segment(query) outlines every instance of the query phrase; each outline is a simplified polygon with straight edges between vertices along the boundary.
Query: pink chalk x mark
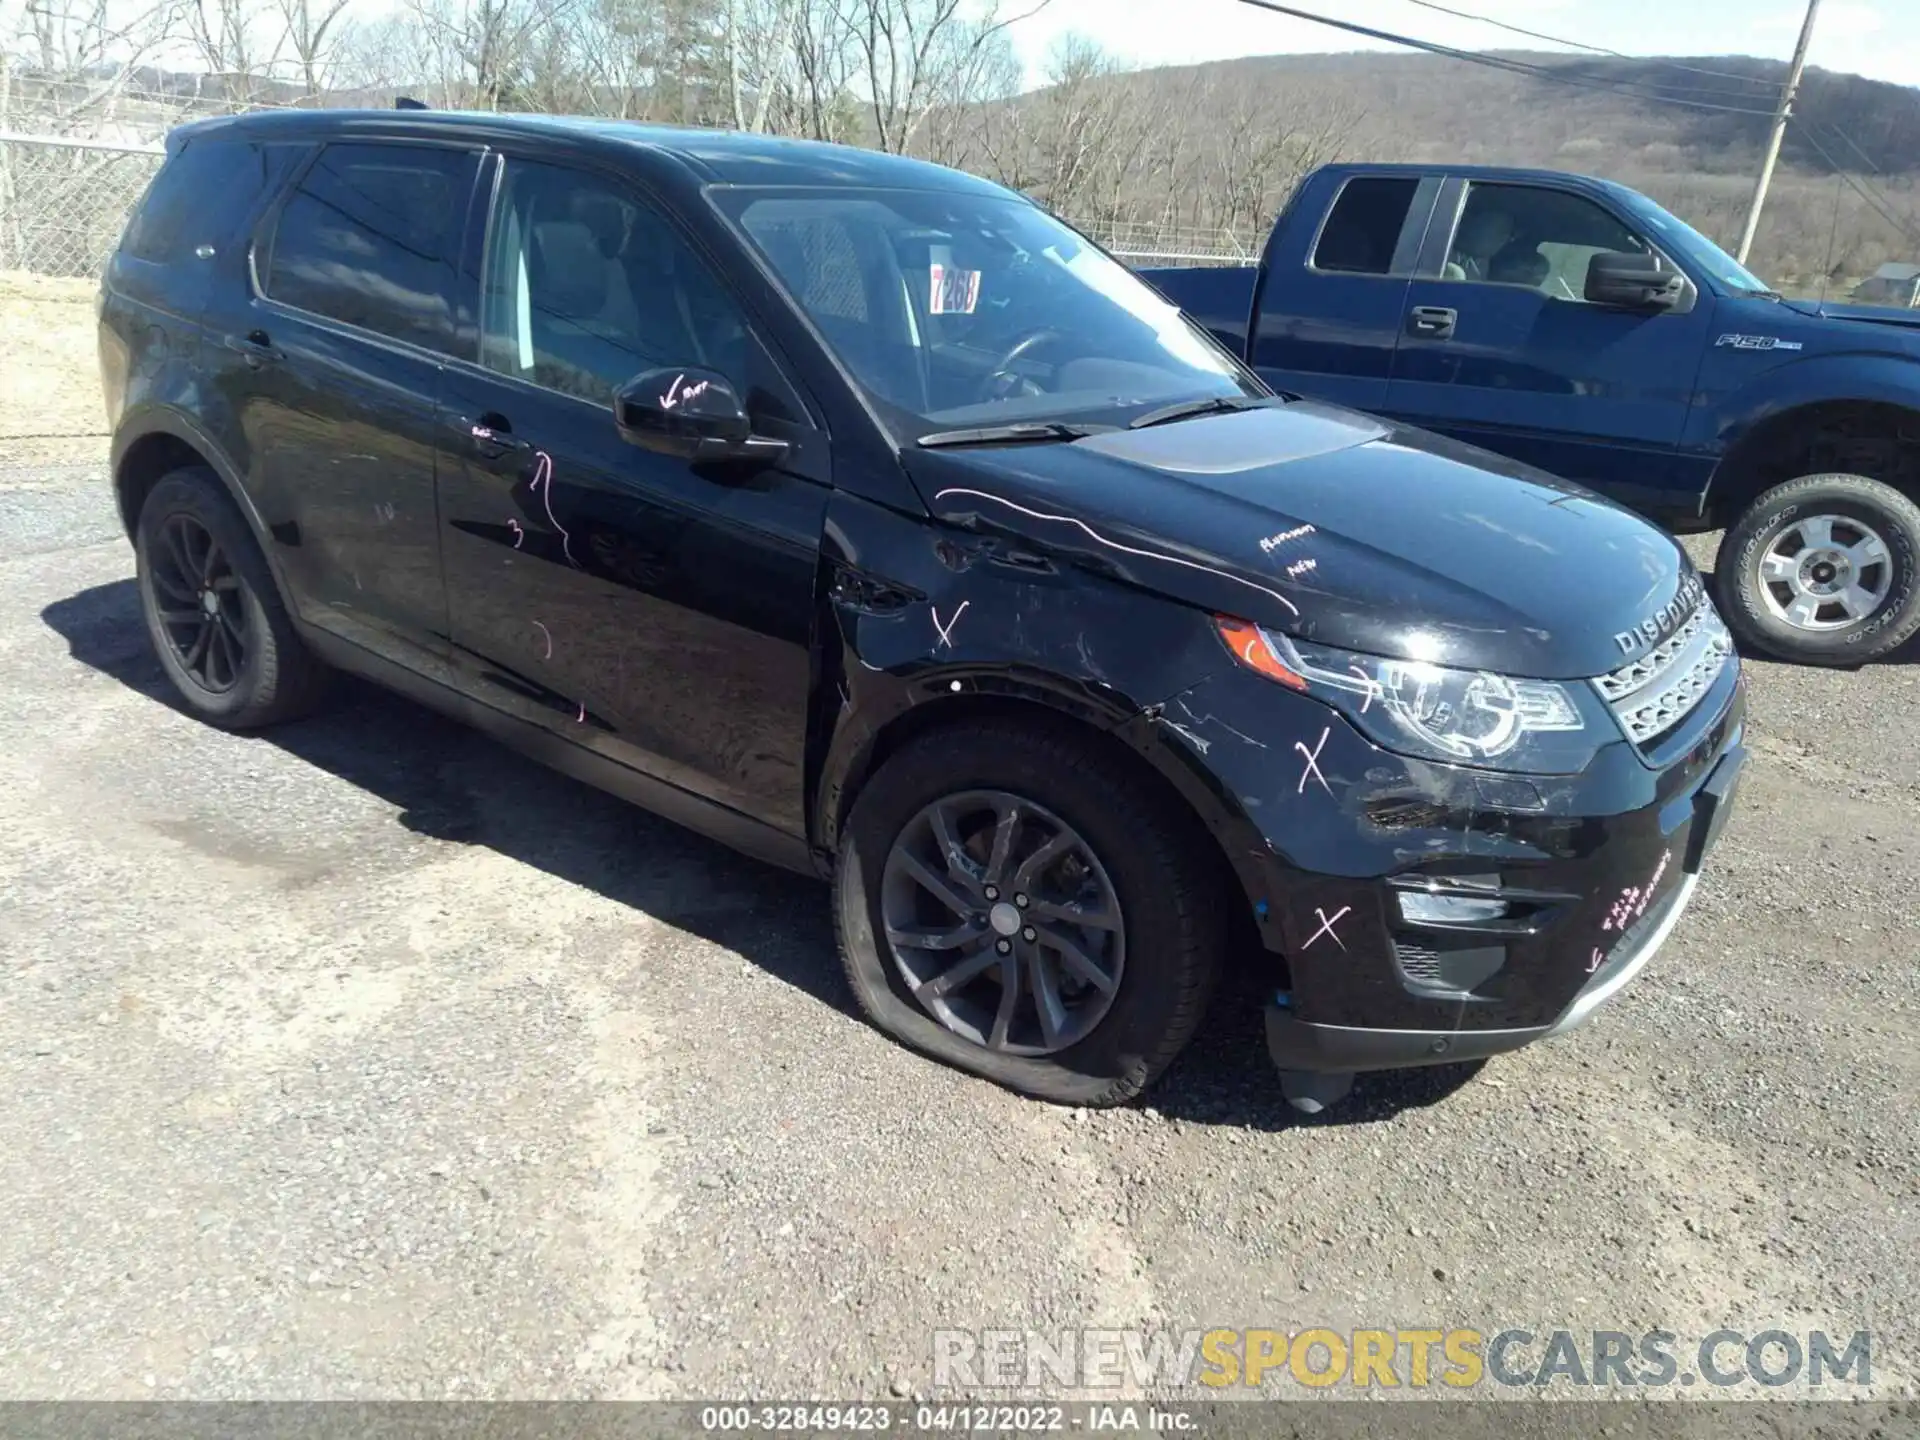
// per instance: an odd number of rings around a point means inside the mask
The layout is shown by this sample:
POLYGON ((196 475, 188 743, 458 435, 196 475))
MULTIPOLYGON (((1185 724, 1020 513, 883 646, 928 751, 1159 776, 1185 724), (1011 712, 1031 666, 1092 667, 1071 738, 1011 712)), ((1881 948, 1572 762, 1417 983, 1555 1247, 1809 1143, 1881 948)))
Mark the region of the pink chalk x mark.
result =
POLYGON ((1344 906, 1329 918, 1321 907, 1315 907, 1315 913, 1321 922, 1319 927, 1309 939, 1302 945, 1302 949, 1309 948, 1323 935, 1332 939, 1338 948, 1344 951, 1345 947, 1334 928, 1336 922, 1349 913, 1352 907, 1344 906))
POLYGON ((514 536, 513 549, 520 550, 524 538, 524 529, 517 520, 510 518, 507 522, 507 526, 514 536))
POLYGON ((1302 776, 1297 787, 1297 793, 1303 794, 1305 785, 1310 778, 1317 780, 1331 797, 1333 793, 1318 765, 1317 760, 1330 735, 1330 726, 1323 728, 1322 736, 1311 751, 1301 742, 1295 742, 1294 748, 1300 752, 1305 759, 1302 776))
POLYGON ((581 568, 570 552, 570 534, 558 521, 552 505, 553 461, 546 451, 536 451, 535 470, 529 487, 541 497, 549 522, 562 537, 564 555, 568 562, 576 568, 581 568))
POLYGON ((545 625, 536 619, 531 622, 541 633, 545 644, 544 659, 551 659, 553 652, 553 643, 550 633, 545 625))
POLYGON ((938 634, 940 642, 948 649, 952 649, 951 631, 971 602, 963 601, 955 611, 951 619, 943 626, 936 607, 929 605, 934 626, 938 634))
POLYGON ((712 381, 702 381, 689 386, 685 385, 685 374, 679 374, 675 379, 667 392, 661 396, 660 403, 662 409, 671 410, 700 395, 710 388, 712 381))

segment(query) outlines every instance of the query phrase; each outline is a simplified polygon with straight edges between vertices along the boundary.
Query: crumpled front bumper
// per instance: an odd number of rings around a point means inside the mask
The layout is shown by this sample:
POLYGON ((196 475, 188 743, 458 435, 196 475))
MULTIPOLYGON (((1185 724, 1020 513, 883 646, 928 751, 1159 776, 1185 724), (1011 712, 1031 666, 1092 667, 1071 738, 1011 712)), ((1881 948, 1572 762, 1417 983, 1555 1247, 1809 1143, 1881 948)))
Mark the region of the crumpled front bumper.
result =
POLYGON ((1703 863, 1726 821, 1744 761, 1745 681, 1731 665, 1678 731, 1644 751, 1622 738, 1602 748, 1584 773, 1557 777, 1506 775, 1414 761, 1374 746, 1333 710, 1246 673, 1226 673, 1186 692, 1167 708, 1195 760, 1248 820, 1229 848, 1267 944, 1285 970, 1265 1015, 1269 1050, 1281 1071, 1298 1076, 1469 1061, 1513 1050, 1582 1024, 1648 964, 1683 916, 1703 863))

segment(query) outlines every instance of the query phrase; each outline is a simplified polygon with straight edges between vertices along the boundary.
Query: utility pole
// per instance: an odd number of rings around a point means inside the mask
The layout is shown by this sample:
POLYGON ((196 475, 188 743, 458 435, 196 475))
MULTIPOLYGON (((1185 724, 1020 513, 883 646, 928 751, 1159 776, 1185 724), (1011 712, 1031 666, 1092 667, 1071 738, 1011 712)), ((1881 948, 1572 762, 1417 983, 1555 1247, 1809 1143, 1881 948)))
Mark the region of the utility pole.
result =
POLYGON ((1796 93, 1800 83, 1820 1, 1808 0, 1807 10, 1771 130, 1736 256, 1739 263, 1745 263, 1757 231, 1760 215, 1770 184, 1796 93))

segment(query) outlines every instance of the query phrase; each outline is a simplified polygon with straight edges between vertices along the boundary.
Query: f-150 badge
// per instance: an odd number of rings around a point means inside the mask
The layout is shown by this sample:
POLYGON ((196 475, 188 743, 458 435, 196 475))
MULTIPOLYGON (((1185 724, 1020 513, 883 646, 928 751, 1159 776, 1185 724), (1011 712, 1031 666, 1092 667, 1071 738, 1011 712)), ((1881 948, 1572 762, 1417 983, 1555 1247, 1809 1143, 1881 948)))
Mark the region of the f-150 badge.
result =
POLYGON ((1716 347, 1731 347, 1742 350, 1766 351, 1773 350, 1787 350, 1798 351, 1804 348, 1803 343, 1783 340, 1773 336, 1763 336, 1730 333, 1721 335, 1715 343, 1716 347))

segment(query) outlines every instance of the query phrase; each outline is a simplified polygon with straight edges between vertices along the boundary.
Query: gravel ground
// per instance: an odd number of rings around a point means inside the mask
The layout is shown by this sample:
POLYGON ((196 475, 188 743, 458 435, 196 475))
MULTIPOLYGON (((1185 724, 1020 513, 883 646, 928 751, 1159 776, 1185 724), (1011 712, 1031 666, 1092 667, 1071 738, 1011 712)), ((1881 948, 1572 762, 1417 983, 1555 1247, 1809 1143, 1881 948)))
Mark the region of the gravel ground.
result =
POLYGON ((1872 1332, 1875 1391, 1913 1395, 1920 1237, 1920 1012, 1913 995, 1920 922, 1920 668, 1897 662, 1850 674, 1753 665, 1753 766, 1695 908, 1649 973, 1586 1030, 1485 1067, 1364 1080, 1346 1108, 1306 1123, 1278 1099, 1248 996, 1229 997, 1145 1107, 1090 1115, 1027 1102, 909 1056, 854 1019, 834 962, 823 888, 757 865, 542 769, 397 699, 355 688, 328 715, 251 739, 216 733, 172 708, 138 620, 130 564, 101 481, 0 479, 0 1216, 0 1397, 882 1397, 928 1391, 937 1327, 1437 1327, 1872 1332))

